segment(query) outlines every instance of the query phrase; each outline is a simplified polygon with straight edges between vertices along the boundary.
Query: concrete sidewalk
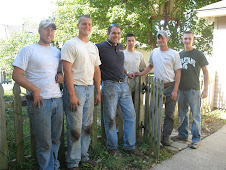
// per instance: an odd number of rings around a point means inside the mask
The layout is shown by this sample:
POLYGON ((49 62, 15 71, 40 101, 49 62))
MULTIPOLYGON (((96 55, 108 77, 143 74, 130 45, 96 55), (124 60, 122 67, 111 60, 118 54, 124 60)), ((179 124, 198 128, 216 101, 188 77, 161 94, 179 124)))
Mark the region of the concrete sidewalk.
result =
POLYGON ((162 162, 162 163, 158 164, 153 167, 153 170, 226 170, 226 126, 225 124, 222 128, 213 134, 207 137, 200 142, 200 147, 197 149, 190 149, 189 147, 179 152, 171 158, 162 162))

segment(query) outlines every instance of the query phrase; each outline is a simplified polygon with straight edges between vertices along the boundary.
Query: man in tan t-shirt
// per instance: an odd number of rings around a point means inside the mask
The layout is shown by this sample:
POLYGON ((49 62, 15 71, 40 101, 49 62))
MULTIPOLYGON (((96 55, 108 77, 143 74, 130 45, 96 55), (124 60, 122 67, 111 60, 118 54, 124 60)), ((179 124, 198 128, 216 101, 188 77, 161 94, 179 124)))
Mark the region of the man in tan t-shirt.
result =
POLYGON ((62 49, 62 56, 63 68, 65 79, 65 84, 63 97, 64 107, 66 115, 67 125, 67 158, 66 160, 68 169, 74 169, 78 167, 80 162, 88 162, 93 166, 97 166, 96 162, 89 159, 89 155, 87 152, 89 147, 90 141, 91 126, 93 121, 94 91, 94 84, 96 90, 95 105, 99 104, 101 100, 101 94, 100 90, 101 76, 99 65, 101 64, 98 50, 96 46, 88 40, 88 36, 91 32, 92 28, 92 21, 90 17, 86 15, 79 17, 77 26, 79 30, 78 36, 73 38, 66 42, 62 49))

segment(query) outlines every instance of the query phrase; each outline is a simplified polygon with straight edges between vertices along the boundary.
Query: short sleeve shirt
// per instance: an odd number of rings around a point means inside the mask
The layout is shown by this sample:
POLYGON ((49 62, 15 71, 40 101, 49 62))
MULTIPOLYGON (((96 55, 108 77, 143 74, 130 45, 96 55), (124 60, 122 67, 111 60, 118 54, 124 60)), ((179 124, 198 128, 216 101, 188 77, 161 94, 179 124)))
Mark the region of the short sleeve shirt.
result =
POLYGON ((124 71, 124 60, 123 45, 120 43, 117 44, 117 46, 114 46, 108 39, 107 41, 100 43, 96 44, 99 50, 100 60, 101 58, 101 63, 102 63, 100 67, 101 71, 101 76, 102 80, 109 80, 118 81, 124 79, 125 76, 124 71))
POLYGON ((125 56, 124 66, 127 71, 131 73, 134 72, 143 71, 145 69, 146 65, 144 59, 144 58, 141 52, 137 51, 132 52, 127 49, 125 50, 124 51, 124 58, 125 56))
POLYGON ((154 77, 164 81, 164 83, 172 82, 175 81, 175 70, 181 69, 180 57, 178 53, 174 50, 173 49, 169 49, 166 51, 161 51, 160 48, 155 48, 152 52, 149 61, 149 63, 154 66, 154 77))
MULTIPOLYGON (((58 83, 56 83, 55 78, 59 64, 60 58, 60 52, 57 48, 49 46, 42 46, 37 43, 24 47, 18 54, 15 59, 12 65, 22 69, 25 73, 25 75, 28 81, 29 81, 38 87, 40 91, 40 95, 43 99, 58 98, 62 96, 58 83)), ((32 94, 30 93, 32 92, 27 90, 27 95, 28 95, 32 94)))
POLYGON ((196 49, 194 49, 190 51, 186 51, 184 50, 179 53, 180 55, 180 59, 182 66, 181 74, 181 78, 180 82, 179 89, 184 90, 191 90, 191 89, 195 90, 199 90, 200 88, 200 83, 199 79, 200 73, 201 68, 209 64, 206 58, 202 52, 196 49))
POLYGON ((91 85, 93 84, 93 80, 95 68, 95 66, 99 66, 101 64, 99 54, 97 47, 93 43, 89 41, 87 43, 81 40, 77 37, 75 37, 70 40, 66 42, 62 49, 61 54, 62 58, 61 59, 69 62, 73 64, 72 67, 73 84, 78 85, 82 85, 86 86, 91 85))

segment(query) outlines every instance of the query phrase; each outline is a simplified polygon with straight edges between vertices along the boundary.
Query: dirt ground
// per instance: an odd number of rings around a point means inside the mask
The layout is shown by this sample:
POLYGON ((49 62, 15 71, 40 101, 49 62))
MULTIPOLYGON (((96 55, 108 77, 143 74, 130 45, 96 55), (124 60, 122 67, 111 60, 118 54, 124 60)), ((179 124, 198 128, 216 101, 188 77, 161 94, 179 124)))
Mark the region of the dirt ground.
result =
MULTIPOLYGON (((226 125, 226 118, 225 120, 226 115, 226 111, 222 110, 216 110, 211 112, 205 113, 203 113, 201 117, 201 133, 202 137, 206 137, 212 134, 222 127, 225 123, 226 125)), ((192 116, 190 113, 189 118, 189 128, 191 131, 192 123, 192 116)), ((179 125, 179 122, 177 117, 176 115, 175 122, 175 128, 177 129, 179 125)))

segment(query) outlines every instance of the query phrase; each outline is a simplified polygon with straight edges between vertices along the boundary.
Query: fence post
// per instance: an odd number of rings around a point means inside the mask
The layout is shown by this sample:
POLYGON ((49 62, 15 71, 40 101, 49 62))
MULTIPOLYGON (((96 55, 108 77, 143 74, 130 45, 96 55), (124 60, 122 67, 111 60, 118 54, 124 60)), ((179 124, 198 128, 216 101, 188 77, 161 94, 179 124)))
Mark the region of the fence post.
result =
POLYGON ((155 105, 156 91, 155 87, 156 89, 156 82, 152 77, 151 82, 151 98, 150 111, 151 109, 150 116, 150 121, 148 122, 151 122, 150 126, 151 126, 150 130, 151 128, 150 134, 151 132, 151 143, 153 147, 154 145, 153 146, 154 142, 154 134, 155 120, 154 122, 155 118, 155 113, 154 115, 155 111, 155 107, 154 107, 155 105))
POLYGON ((33 159, 36 159, 36 150, 35 141, 35 137, 32 129, 32 125, 30 120, 29 118, 30 124, 30 135, 31 149, 31 155, 33 159))
POLYGON ((136 115, 136 137, 137 141, 141 139, 140 137, 142 136, 141 122, 140 117, 140 113, 141 115, 140 110, 141 101, 140 98, 140 93, 142 93, 141 90, 142 92, 141 87, 141 77, 137 77, 138 80, 135 82, 137 82, 135 88, 135 95, 134 104, 136 115))
POLYGON ((147 75, 146 86, 147 90, 145 94, 145 112, 144 127, 144 136, 146 140, 150 137, 150 128, 149 124, 150 124, 149 120, 150 116, 149 111, 150 113, 150 78, 149 74, 147 75))
POLYGON ((21 90, 19 84, 15 83, 13 88, 14 100, 14 120, 15 134, 16 152, 16 157, 17 163, 22 162, 24 162, 25 159, 24 154, 24 142, 23 129, 23 125, 22 108, 22 104, 21 95, 20 97, 21 90))
POLYGON ((58 159, 60 163, 61 167, 65 167, 66 166, 65 159, 65 147, 64 134, 65 130, 64 125, 64 119, 63 117, 63 122, 62 131, 60 139, 61 143, 59 149, 58 159))
POLYGON ((2 85, 0 85, 0 169, 8 169, 8 155, 9 157, 8 147, 6 131, 6 127, 5 112, 5 102, 3 98, 4 92, 2 85))
MULTIPOLYGON (((92 141, 91 145, 92 149, 96 149, 97 145, 97 106, 94 107, 93 118, 92 130, 91 133, 92 141)), ((94 93, 94 99, 96 95, 96 90, 94 93)))
POLYGON ((160 153, 160 147, 161 135, 162 119, 162 114, 163 98, 163 81, 158 80, 158 107, 157 105, 158 109, 158 113, 157 111, 158 118, 157 125, 158 123, 157 138, 157 143, 156 154, 156 158, 159 159, 160 153))
POLYGON ((104 123, 103 116, 103 103, 101 100, 101 140, 103 145, 105 145, 106 138, 105 131, 104 123))

